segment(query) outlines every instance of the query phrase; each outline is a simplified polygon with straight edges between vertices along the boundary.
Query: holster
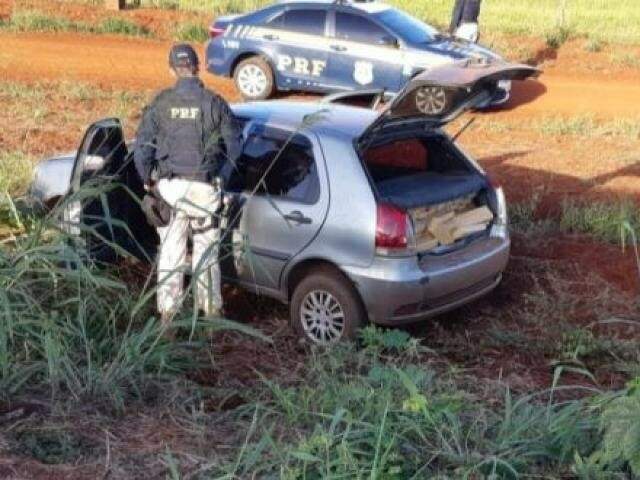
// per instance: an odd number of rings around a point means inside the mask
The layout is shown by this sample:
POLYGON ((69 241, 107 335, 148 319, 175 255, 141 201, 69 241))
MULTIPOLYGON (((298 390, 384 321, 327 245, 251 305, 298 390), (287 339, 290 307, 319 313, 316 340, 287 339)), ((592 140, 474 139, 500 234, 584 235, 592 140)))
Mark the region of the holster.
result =
POLYGON ((148 223, 156 228, 160 227, 164 227, 169 224, 171 217, 171 206, 166 202, 154 187, 151 191, 147 192, 142 201, 142 209, 146 216, 148 223))

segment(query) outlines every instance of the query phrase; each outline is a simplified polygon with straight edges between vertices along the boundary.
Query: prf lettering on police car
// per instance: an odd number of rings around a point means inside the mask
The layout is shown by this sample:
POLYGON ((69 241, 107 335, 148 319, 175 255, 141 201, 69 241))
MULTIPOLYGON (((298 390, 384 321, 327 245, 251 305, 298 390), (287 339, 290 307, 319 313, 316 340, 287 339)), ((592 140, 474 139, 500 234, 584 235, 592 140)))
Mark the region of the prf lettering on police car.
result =
POLYGON ((326 61, 313 59, 309 59, 302 57, 294 57, 280 54, 277 59, 277 69, 280 71, 289 71, 296 74, 313 76, 318 77, 322 74, 326 67, 327 63, 326 61))

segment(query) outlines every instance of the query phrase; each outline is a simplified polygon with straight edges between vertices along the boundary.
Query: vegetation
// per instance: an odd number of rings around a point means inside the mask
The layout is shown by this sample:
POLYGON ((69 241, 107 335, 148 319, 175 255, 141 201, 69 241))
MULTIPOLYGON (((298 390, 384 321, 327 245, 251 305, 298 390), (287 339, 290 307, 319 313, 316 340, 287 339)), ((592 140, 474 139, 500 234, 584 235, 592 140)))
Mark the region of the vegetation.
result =
MULTIPOLYGON (((539 0, 535 2, 535 8, 531 8, 531 2, 526 0, 486 0, 483 4, 482 15, 483 31, 507 34, 527 35, 551 38, 561 40, 571 34, 607 42, 626 43, 640 43, 640 13, 635 0, 539 0)), ((244 12, 271 3, 270 0, 142 0, 142 4, 166 8, 170 8, 207 11, 215 15, 244 12)), ((418 17, 442 28, 448 25, 454 0, 434 0, 427 2, 415 2, 407 0, 389 0, 390 3, 411 13, 418 17)))
POLYGON ((610 203, 600 202, 584 204, 573 201, 565 201, 562 205, 562 212, 559 224, 561 229, 574 233, 585 233, 607 241, 624 243, 627 235, 627 230, 640 231, 640 215, 636 204, 631 202, 623 203, 610 203))
POLYGON ((15 9, 12 14, 9 20, 0 24, 0 29, 23 32, 28 31, 55 32, 75 32, 99 34, 117 34, 133 36, 150 36, 150 32, 145 28, 125 19, 116 17, 107 18, 95 26, 88 23, 73 21, 63 17, 52 15, 36 10, 15 9))
POLYGON ((200 43, 205 42, 208 38, 208 29, 203 25, 199 23, 182 23, 176 27, 175 31, 174 36, 176 40, 196 43, 200 43))

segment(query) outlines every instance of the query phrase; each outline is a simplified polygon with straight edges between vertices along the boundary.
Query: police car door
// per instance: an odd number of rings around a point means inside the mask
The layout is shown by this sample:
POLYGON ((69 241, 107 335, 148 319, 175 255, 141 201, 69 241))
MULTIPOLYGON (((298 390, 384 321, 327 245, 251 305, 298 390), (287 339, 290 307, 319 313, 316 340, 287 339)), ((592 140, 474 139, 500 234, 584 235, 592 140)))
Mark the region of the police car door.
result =
POLYGON ((328 210, 328 185, 324 158, 315 135, 298 133, 287 130, 255 125, 248 132, 240 162, 240 168, 244 177, 244 190, 242 194, 242 210, 233 241, 234 259, 237 279, 247 287, 275 292, 279 289, 282 271, 288 262, 312 242, 324 221, 328 210))
POLYGON ((332 37, 329 45, 330 51, 327 68, 327 75, 333 82, 337 81, 343 89, 381 88, 391 91, 398 91, 402 86, 404 80, 403 73, 403 58, 397 38, 384 28, 362 14, 340 9, 335 9, 330 20, 330 33, 332 37))
POLYGON ((326 69, 328 53, 324 43, 327 13, 325 8, 317 7, 302 8, 288 8, 267 23, 269 28, 263 36, 264 40, 268 42, 265 50, 272 50, 276 71, 276 81, 279 89, 321 89, 326 80, 326 69))

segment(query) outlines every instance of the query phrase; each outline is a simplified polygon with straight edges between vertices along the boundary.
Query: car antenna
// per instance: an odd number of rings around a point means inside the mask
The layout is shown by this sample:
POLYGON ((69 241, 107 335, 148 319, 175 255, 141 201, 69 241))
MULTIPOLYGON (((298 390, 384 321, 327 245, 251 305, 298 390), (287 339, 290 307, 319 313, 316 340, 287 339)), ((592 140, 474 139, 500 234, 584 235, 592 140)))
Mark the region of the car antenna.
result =
POLYGON ((473 116, 475 117, 470 118, 451 139, 455 142, 461 134, 465 132, 475 121, 477 117, 473 116))

